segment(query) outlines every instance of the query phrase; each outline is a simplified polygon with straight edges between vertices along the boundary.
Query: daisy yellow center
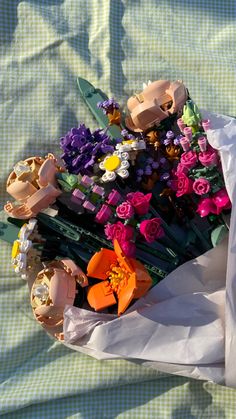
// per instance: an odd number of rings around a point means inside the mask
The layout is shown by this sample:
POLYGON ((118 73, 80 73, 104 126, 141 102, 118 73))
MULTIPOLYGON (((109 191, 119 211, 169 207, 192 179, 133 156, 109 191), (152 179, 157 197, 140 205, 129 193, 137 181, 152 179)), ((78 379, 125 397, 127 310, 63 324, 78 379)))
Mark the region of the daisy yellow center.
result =
POLYGON ((121 161, 119 157, 114 155, 107 158, 104 162, 104 166, 106 170, 110 171, 114 171, 120 167, 121 161))
POLYGON ((125 144, 123 145, 127 144, 131 144, 135 141, 133 140, 125 140, 121 142, 123 143, 121 144, 125 144))
POLYGON ((14 241, 12 248, 12 259, 15 259, 20 252, 19 247, 20 249, 20 243, 18 241, 14 241))

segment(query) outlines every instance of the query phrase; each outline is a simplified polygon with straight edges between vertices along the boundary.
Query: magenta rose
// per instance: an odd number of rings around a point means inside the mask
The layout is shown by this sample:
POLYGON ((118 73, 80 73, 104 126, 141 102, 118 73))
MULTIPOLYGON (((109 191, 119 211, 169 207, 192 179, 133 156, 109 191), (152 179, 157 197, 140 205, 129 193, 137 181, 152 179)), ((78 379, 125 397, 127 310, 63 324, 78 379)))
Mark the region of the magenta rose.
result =
POLYGON ((196 166, 198 160, 197 153, 195 151, 191 150, 190 151, 184 152, 181 156, 180 163, 189 170, 195 166, 196 166))
POLYGON ((178 165, 176 169, 176 173, 182 173, 187 174, 188 172, 188 168, 181 163, 178 163, 178 165))
POLYGON ((124 225, 121 221, 119 221, 114 224, 106 224, 104 231, 107 238, 107 239, 112 241, 115 239, 117 239, 119 243, 133 239, 134 233, 134 228, 128 225, 124 225))
POLYGON ((122 250, 126 257, 131 258, 135 258, 136 252, 136 247, 134 243, 130 241, 122 241, 124 242, 120 242, 119 244, 122 250))
POLYGON ((179 172, 181 173, 176 173, 177 180, 176 180, 173 182, 175 190, 177 191, 176 194, 177 197, 179 197, 183 195, 192 193, 193 187, 192 189, 193 182, 191 179, 186 176, 186 174, 179 172))
POLYGON ((122 219, 130 219, 134 214, 134 209, 130 202, 126 201, 124 201, 117 207, 116 212, 117 216, 122 219))
POLYGON ((151 243, 157 239, 163 237, 164 233, 164 231, 161 226, 161 219, 157 218, 152 218, 154 219, 145 220, 140 223, 140 232, 145 238, 145 240, 149 243, 151 243))
POLYGON ((207 179, 203 178, 198 178, 200 179, 196 179, 193 184, 193 191, 198 195, 202 195, 207 194, 210 190, 211 186, 209 181, 207 179))
POLYGON ((217 207, 220 212, 224 209, 230 209, 231 207, 231 202, 228 195, 226 188, 224 188, 216 192, 212 197, 212 199, 214 203, 217 207))
POLYGON ((210 214, 210 213, 217 214, 219 213, 216 206, 211 198, 203 198, 199 200, 198 207, 196 211, 201 217, 204 217, 210 214))
POLYGON ((95 219, 97 223, 104 224, 107 222, 112 215, 112 211, 107 205, 103 204, 101 208, 96 215, 95 219))
POLYGON ((211 148, 210 147, 207 151, 201 152, 200 152, 198 156, 199 160, 203 166, 209 167, 210 166, 216 166, 218 162, 218 156, 215 150, 211 148))
POLYGON ((151 193, 144 195, 143 193, 136 191, 138 192, 134 192, 127 194, 126 199, 127 197, 128 202, 130 202, 134 208, 136 214, 140 215, 141 216, 147 214, 149 210, 150 202, 152 195, 151 193))

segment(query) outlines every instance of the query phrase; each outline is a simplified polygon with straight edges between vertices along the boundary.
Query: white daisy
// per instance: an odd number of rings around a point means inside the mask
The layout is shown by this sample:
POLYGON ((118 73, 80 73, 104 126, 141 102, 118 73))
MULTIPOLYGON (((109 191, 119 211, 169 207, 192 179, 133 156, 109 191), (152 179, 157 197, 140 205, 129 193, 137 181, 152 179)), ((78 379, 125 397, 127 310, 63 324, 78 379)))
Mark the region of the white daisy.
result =
POLYGON ((129 175, 129 171, 127 170, 130 166, 129 162, 128 161, 129 157, 129 153, 127 152, 121 152, 117 150, 110 155, 107 155, 103 161, 99 164, 99 168, 105 172, 101 179, 102 179, 103 182, 108 182, 113 181, 116 179, 117 175, 124 179, 128 177, 129 175))

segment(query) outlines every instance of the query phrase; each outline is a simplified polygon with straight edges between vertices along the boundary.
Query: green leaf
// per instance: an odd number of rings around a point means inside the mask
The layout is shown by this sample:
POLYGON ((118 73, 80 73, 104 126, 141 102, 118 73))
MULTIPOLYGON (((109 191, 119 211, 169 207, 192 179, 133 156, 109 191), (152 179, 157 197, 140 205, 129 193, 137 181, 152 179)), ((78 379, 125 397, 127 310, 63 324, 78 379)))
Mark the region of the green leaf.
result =
POLYGON ((214 229, 211 233, 211 239, 213 247, 215 247, 223 240, 226 235, 228 231, 227 227, 223 224, 214 229))

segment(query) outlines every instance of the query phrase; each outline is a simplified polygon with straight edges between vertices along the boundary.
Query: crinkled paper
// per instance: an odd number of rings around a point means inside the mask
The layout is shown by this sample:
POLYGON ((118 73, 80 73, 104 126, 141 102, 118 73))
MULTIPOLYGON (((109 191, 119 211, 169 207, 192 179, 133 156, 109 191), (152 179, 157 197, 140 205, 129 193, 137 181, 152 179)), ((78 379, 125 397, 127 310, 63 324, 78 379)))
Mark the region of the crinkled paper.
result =
POLYGON ((119 357, 142 363, 165 372, 188 376, 194 378, 208 380, 236 387, 235 357, 236 339, 236 236, 235 232, 236 220, 235 206, 236 200, 236 119, 204 112, 204 117, 211 119, 212 129, 207 132, 208 139, 211 145, 219 151, 221 157, 226 186, 232 202, 232 208, 229 237, 225 238, 219 245, 197 258, 190 261, 179 267, 148 292, 146 296, 137 301, 124 315, 117 317, 113 315, 93 312, 75 307, 67 306, 64 313, 65 317, 64 325, 65 343, 72 348, 86 353, 100 359, 107 359, 119 357))

